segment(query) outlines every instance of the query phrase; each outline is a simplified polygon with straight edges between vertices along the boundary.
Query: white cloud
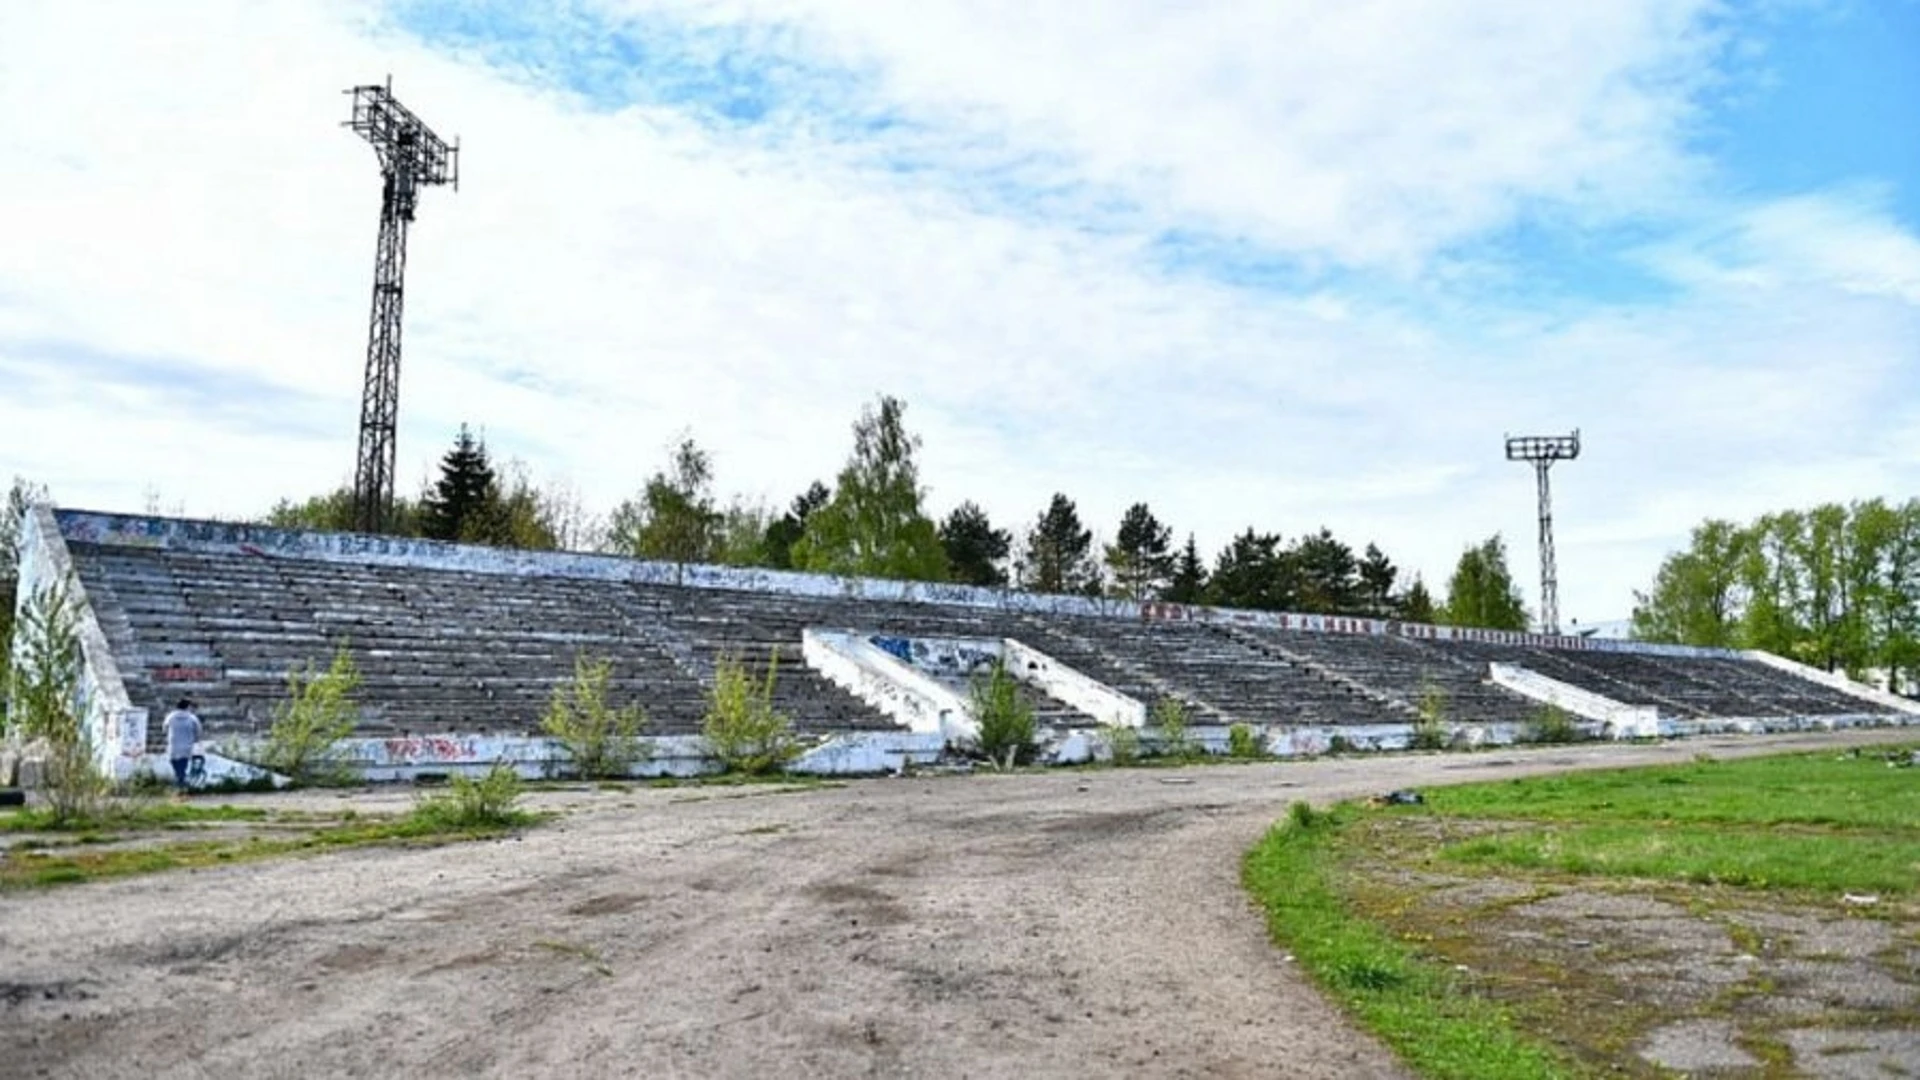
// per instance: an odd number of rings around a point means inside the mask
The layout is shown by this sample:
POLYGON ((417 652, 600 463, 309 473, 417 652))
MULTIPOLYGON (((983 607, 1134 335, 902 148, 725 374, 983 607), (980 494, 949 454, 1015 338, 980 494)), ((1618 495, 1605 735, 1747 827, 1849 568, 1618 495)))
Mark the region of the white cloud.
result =
POLYGON ((887 173, 825 130, 717 131, 661 104, 587 110, 574 96, 423 45, 383 25, 373 7, 233 2, 194 5, 12 3, 0 17, 0 373, 33 365, 32 394, 0 393, 0 471, 33 474, 71 504, 135 507, 149 485, 194 512, 238 515, 343 481, 352 465, 379 180, 371 152, 341 127, 344 85, 393 73, 399 97, 466 147, 462 190, 425 193, 410 253, 399 475, 404 487, 425 475, 462 420, 484 426, 496 450, 573 479, 601 509, 635 488, 682 429, 715 451, 721 488, 780 504, 844 460, 852 417, 878 391, 906 398, 937 510, 971 497, 1020 529, 1060 490, 1103 532, 1137 499, 1210 551, 1246 525, 1297 534, 1324 524, 1357 546, 1372 540, 1437 586, 1461 548, 1501 529, 1523 580, 1532 576, 1532 477, 1500 459, 1501 431, 1585 429, 1588 456, 1559 472, 1563 611, 1592 620, 1624 614, 1630 592, 1698 518, 1913 488, 1920 475, 1892 442, 1919 333, 1898 226, 1821 201, 1748 206, 1735 244, 1703 247, 1719 267, 1661 303, 1540 318, 1474 300, 1415 272, 1538 200, 1602 221, 1700 203, 1699 168, 1678 141, 1713 42, 1687 5, 1339 5, 1314 21, 1249 2, 1185 15, 1137 4, 1082 10, 739 1, 688 8, 698 19, 791 18, 780 47, 818 50, 871 73, 881 103, 919 117, 952 166, 1036 155, 1057 176, 1139 199, 1126 224, 994 210, 950 176, 887 173), (1388 278, 1331 276, 1300 293, 1241 289, 1143 257, 1152 235, 1176 226, 1250 237, 1323 267, 1387 267, 1388 278), (203 414, 137 374, 71 376, 47 342, 146 359, 199 394, 267 397, 298 416, 203 414))

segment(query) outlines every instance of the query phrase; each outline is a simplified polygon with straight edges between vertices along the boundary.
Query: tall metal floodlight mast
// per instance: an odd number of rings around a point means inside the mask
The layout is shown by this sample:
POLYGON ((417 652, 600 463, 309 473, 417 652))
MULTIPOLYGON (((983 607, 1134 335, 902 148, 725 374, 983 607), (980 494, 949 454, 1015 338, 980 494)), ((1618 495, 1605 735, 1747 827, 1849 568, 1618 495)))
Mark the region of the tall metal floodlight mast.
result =
POLYGON ((451 183, 457 191, 459 146, 447 143, 392 97, 390 75, 386 85, 359 85, 345 92, 352 96, 352 118, 344 123, 374 146, 382 168, 384 191, 377 247, 354 497, 354 525, 361 532, 383 532, 390 522, 394 493, 395 441, 402 332, 403 289, 407 228, 414 217, 419 187, 451 183))
POLYGON ((1536 436, 1508 437, 1505 444, 1506 456, 1509 461, 1522 460, 1533 463, 1537 477, 1539 521, 1539 553, 1541 577, 1541 624, 1543 633, 1558 634, 1557 579, 1552 524, 1549 470, 1555 461, 1576 459, 1580 451, 1580 432, 1576 428, 1570 436, 1536 436))

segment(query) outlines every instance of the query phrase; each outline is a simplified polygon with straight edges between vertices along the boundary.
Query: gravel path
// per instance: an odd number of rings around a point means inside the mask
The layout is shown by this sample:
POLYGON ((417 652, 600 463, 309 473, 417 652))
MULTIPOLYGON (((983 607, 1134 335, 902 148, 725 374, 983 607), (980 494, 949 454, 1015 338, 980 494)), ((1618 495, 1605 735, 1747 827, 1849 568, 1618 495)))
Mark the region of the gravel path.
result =
MULTIPOLYGON (((414 851, 376 849, 7 895, 0 899, 0 1076, 579 1076, 1390 1077, 1405 1075, 1384 1046, 1354 1031, 1275 951, 1237 882, 1239 856, 1291 802, 1526 773, 1897 740, 1903 733, 1881 731, 1229 766, 867 781, 788 793, 765 787, 556 792, 539 797, 567 815, 516 839, 414 851)), ((373 809, 405 802, 398 791, 355 796, 373 809)), ((302 796, 337 807, 339 795, 302 796)))

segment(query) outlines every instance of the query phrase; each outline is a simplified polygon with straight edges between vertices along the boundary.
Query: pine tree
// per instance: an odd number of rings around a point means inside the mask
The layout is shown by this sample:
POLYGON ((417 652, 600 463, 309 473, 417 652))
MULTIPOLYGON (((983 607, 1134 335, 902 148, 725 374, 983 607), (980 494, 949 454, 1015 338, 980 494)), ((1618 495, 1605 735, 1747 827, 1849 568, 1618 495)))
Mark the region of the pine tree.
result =
POLYGON ((904 403, 890 396, 882 396, 875 407, 866 408, 854 426, 855 447, 847 464, 840 473, 831 500, 808 517, 804 534, 791 551, 797 567, 816 572, 926 581, 947 580, 947 561, 934 524, 922 510, 924 491, 920 488, 914 454, 921 442, 903 428, 904 403))
POLYGON ((1207 596, 1208 574, 1199 554, 1194 536, 1190 533, 1187 543, 1176 559, 1169 584, 1163 595, 1165 600, 1185 604, 1199 604, 1205 602, 1207 596))
POLYGON ((1277 534, 1259 534, 1250 528, 1231 541, 1218 557, 1208 586, 1210 601, 1223 606, 1263 610, 1293 610, 1297 605, 1299 594, 1299 574, 1290 551, 1282 550, 1282 538, 1277 534))
POLYGON ((1481 544, 1464 551, 1448 584, 1448 597, 1445 610, 1447 623, 1455 626, 1524 631, 1528 625, 1524 602, 1508 568, 1503 538, 1497 534, 1481 544))
POLYGON ((1299 572, 1299 610, 1321 614, 1359 614, 1363 609, 1357 562, 1348 546, 1334 538, 1329 530, 1323 528, 1316 534, 1303 537, 1292 549, 1291 560, 1299 572))
POLYGON ((1397 600, 1396 605, 1399 617, 1404 621, 1425 624, 1433 624, 1439 621, 1439 615, 1429 592, 1418 575, 1405 592, 1397 600))
POLYGON ((1115 591, 1123 598, 1139 601, 1156 598, 1168 587, 1175 560, 1170 551, 1170 528, 1161 524, 1145 503, 1135 503, 1123 515, 1115 542, 1105 548, 1105 563, 1112 573, 1115 591))
POLYGON ((1367 614, 1376 617, 1386 617, 1394 614, 1393 587, 1398 571, 1374 543, 1369 543, 1359 564, 1358 573, 1362 598, 1367 614))
POLYGON ((423 499, 420 533, 429 538, 451 541, 472 540, 499 498, 497 482, 485 444, 473 436, 467 425, 462 424, 453 446, 442 460, 440 477, 423 499))
POLYGON ((966 584, 990 587, 1006 585, 1008 579, 1004 564, 1011 548, 1011 535, 1007 531, 994 528, 985 511, 972 501, 964 501, 940 525, 939 536, 949 564, 952 580, 966 584))
POLYGON ((768 566, 777 569, 793 569, 792 549, 805 533, 806 524, 811 514, 830 501, 831 493, 824 483, 815 481, 802 493, 794 499, 788 512, 768 525, 763 542, 768 566))
POLYGON ((1084 593, 1095 578, 1091 555, 1092 532, 1082 526, 1075 504, 1063 494, 1054 494, 1047 510, 1040 515, 1027 534, 1020 580, 1022 587, 1034 592, 1059 594, 1084 593))

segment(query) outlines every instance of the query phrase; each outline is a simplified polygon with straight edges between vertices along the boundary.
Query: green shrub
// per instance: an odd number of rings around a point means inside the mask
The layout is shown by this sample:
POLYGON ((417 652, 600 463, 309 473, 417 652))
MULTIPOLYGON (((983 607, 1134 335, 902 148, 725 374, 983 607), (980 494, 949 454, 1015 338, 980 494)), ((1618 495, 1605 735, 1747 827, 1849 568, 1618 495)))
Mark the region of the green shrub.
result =
POLYGON ((113 783, 96 761, 93 744, 78 708, 82 670, 82 654, 71 582, 61 582, 31 594, 21 612, 14 643, 17 663, 8 671, 12 706, 7 718, 14 737, 34 745, 41 760, 40 786, 53 822, 60 827, 99 817, 113 783))
POLYGON ((1244 723, 1233 723, 1228 730, 1228 752, 1230 757, 1246 760, 1265 757, 1265 747, 1259 735, 1251 725, 1244 723))
POLYGON ((1582 741, 1585 735, 1566 710, 1554 705, 1547 705, 1527 727, 1522 736, 1523 741, 1544 744, 1561 744, 1582 741))
POLYGON ((417 802, 411 813, 411 823, 429 831, 504 828, 526 823, 531 817, 517 805, 523 794, 523 784, 514 768, 502 762, 496 762, 484 776, 477 778, 461 775, 452 776, 446 789, 417 802))
POLYGON ((1158 731, 1159 751, 1164 756, 1185 760, 1195 755, 1197 749, 1190 740, 1188 709, 1186 703, 1179 699, 1169 696, 1162 696, 1153 706, 1150 723, 1158 731))
POLYGON ((1311 830, 1324 823, 1328 815, 1315 810, 1307 801, 1294 801, 1289 808, 1289 821, 1292 827, 1304 831, 1311 830))
POLYGON ((1443 690, 1431 683, 1424 683, 1417 707, 1419 715, 1412 729, 1409 740, 1409 748, 1417 750, 1442 750, 1448 745, 1449 735, 1446 718, 1447 712, 1447 699, 1443 690))
POLYGON ((338 647, 326 671, 317 671, 311 661, 287 673, 288 696, 274 706, 272 722, 264 742, 253 748, 238 747, 224 748, 227 754, 305 784, 345 783, 352 779, 352 766, 338 755, 338 744, 352 734, 358 715, 352 696, 362 679, 345 646, 338 647))
POLYGON ((779 654, 770 655, 765 682, 755 682, 737 657, 722 656, 716 666, 714 684, 701 731, 711 752, 730 771, 758 776, 781 768, 798 755, 800 748, 793 735, 790 719, 772 706, 779 654))
POLYGON ((574 677, 569 684, 555 687, 547 710, 542 718, 540 728, 564 746, 575 774, 586 779, 628 777, 634 764, 646 757, 646 747, 639 737, 647 722, 643 709, 636 705, 614 710, 606 700, 611 671, 611 660, 590 658, 584 654, 576 657, 574 677))
POLYGON ((1107 746, 1112 764, 1122 767, 1133 764, 1139 759, 1141 743, 1138 728, 1124 725, 1105 725, 1101 730, 1103 739, 1107 746))
POLYGON ((986 677, 974 679, 971 692, 973 709, 978 726, 977 749, 996 768, 1009 768, 1031 760, 1037 748, 1037 728, 1033 710, 1021 694, 1017 680, 1007 672, 1002 661, 996 660, 986 677))

